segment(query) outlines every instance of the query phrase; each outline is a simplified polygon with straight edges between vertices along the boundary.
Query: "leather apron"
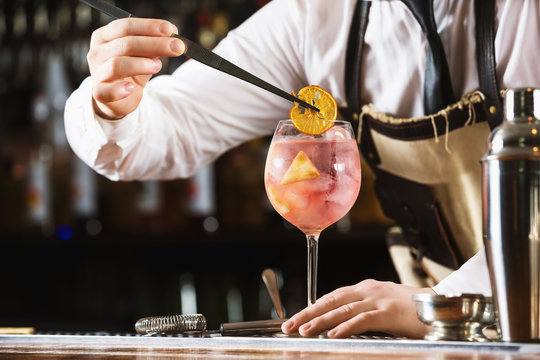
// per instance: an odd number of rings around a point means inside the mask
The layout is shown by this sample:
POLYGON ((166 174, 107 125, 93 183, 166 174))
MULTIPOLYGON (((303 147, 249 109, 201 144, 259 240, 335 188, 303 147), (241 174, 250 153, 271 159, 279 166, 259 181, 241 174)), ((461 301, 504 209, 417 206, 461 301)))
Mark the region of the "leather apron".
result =
MULTIPOLYGON (((419 23, 429 44, 424 91, 425 116, 416 118, 398 118, 379 112, 370 104, 360 104, 360 93, 362 53, 370 6, 370 2, 360 0, 357 4, 350 31, 346 61, 346 85, 347 107, 340 110, 343 117, 352 122, 357 134, 364 163, 369 165, 376 177, 374 188, 385 215, 393 219, 401 230, 398 237, 405 240, 417 264, 429 274, 428 264, 434 261, 450 271, 456 269, 482 248, 481 165, 480 160, 484 153, 488 135, 502 120, 502 100, 497 83, 495 68, 494 44, 495 0, 475 0, 477 59, 480 89, 454 99, 445 53, 436 29, 431 0, 402 0, 419 23)), ((442 280, 433 275, 435 283, 442 280)))

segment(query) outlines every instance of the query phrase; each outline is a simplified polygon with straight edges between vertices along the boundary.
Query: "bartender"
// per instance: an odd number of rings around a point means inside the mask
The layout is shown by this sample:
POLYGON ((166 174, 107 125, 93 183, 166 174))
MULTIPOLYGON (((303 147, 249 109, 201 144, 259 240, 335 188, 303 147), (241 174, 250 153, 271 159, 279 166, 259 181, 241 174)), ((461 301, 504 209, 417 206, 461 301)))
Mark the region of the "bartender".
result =
MULTIPOLYGON (((395 219, 419 266, 429 274, 434 269, 447 269, 451 274, 433 287, 418 287, 368 280, 330 292, 283 324, 282 331, 311 337, 327 329, 330 338, 345 337, 367 331, 380 331, 408 337, 422 337, 428 329, 417 320, 413 293, 491 293, 482 243, 480 165, 488 134, 502 120, 501 91, 509 87, 540 86, 540 72, 536 66, 540 53, 540 3, 536 0, 383 0, 370 2, 350 0, 273 0, 227 36, 216 48, 214 52, 282 89, 296 90, 315 83, 333 94, 341 108, 341 115, 356 125, 361 153, 376 175, 376 190, 386 213, 395 219)), ((181 56, 185 44, 169 36, 179 30, 165 20, 132 18, 115 21, 93 32, 88 59, 91 74, 70 97, 66 105, 65 122, 68 139, 75 153, 96 171, 112 180, 143 180, 188 177, 230 149, 254 138, 272 134, 279 119, 287 118, 290 105, 278 97, 190 60, 171 74, 150 78, 161 70, 160 57, 181 56)))

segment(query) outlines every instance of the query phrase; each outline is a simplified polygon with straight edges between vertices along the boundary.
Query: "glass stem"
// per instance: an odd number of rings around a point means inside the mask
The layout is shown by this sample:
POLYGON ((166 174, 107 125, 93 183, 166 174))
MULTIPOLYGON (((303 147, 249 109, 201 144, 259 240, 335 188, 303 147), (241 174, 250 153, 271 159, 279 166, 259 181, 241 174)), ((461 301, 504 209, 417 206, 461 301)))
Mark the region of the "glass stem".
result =
POLYGON ((317 296, 317 278, 318 248, 318 244, 319 234, 309 234, 311 235, 306 235, 307 239, 307 282, 308 302, 308 306, 314 304, 316 300, 317 296))

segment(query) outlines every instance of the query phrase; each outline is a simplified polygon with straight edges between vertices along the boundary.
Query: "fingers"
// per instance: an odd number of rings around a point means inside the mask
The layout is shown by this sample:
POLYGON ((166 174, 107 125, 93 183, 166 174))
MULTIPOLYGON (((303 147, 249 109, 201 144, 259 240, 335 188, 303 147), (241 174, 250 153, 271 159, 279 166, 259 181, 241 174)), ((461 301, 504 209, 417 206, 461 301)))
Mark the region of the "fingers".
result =
POLYGON ((138 83, 144 83, 148 81, 151 76, 140 76, 135 78, 131 81, 119 80, 111 82, 104 82, 94 85, 93 90, 93 106, 96 113, 103 118, 112 120, 122 118, 129 113, 136 109, 142 97, 143 87, 138 83))
POLYGON ((92 47, 87 56, 89 62, 98 64, 107 61, 108 59, 120 56, 137 57, 167 57, 178 56, 184 53, 185 49, 185 45, 180 39, 168 37, 129 36, 114 39, 109 42, 102 44, 98 47, 92 47))
POLYGON ((385 315, 384 311, 378 310, 370 310, 372 311, 360 312, 346 321, 336 324, 328 331, 327 336, 330 338, 344 338, 370 331, 385 331, 385 327, 387 324, 385 321, 385 315))
MULTIPOLYGON (((303 326, 301 334, 303 332, 307 334, 314 334, 316 330, 314 329, 321 329, 323 326, 324 319, 328 320, 328 316, 323 316, 323 321, 319 317, 325 314, 337 314, 332 312, 332 311, 341 307, 357 301, 358 302, 362 300, 361 295, 354 291, 353 287, 345 287, 336 290, 318 299, 315 304, 309 306, 295 315, 283 324, 282 329, 283 333, 290 334, 299 331, 300 327, 303 326), (307 323, 314 322, 312 321, 317 318, 317 322, 313 328, 307 323)), ((343 314, 339 314, 342 318, 346 312, 355 310, 361 304, 356 304, 354 309, 347 307, 345 307, 340 310, 343 314)))
POLYGON ((348 329, 352 326, 343 326, 349 321, 360 315, 368 314, 371 309, 369 302, 363 301, 355 302, 344 304, 339 307, 328 312, 311 320, 299 328, 300 335, 309 337, 310 336, 314 336, 328 329, 332 329, 333 332, 338 325, 342 324, 337 334, 343 334, 354 329, 348 329))
POLYGON ((167 21, 154 19, 141 19, 132 18, 117 20, 95 31, 92 37, 90 49, 87 56, 90 72, 93 76, 97 74, 101 75, 99 81, 115 78, 152 74, 156 73, 155 69, 160 69, 161 65, 151 59, 162 57, 178 56, 184 53, 185 45, 181 40, 170 35, 178 31, 176 27, 167 21), (126 72, 127 69, 132 69, 132 72, 126 72), (115 73, 119 69, 124 71, 115 73))
POLYGON ((151 76, 158 73, 163 68, 159 57, 177 56, 182 54, 185 49, 184 43, 179 39, 170 36, 174 33, 178 33, 178 29, 168 21, 156 19, 129 18, 116 20, 97 30, 92 35, 90 48, 87 58, 93 83, 93 91, 94 109, 100 116, 111 119, 121 118, 136 108, 142 98, 143 89, 151 76))
POLYGON ((176 26, 165 20, 136 18, 127 18, 113 21, 107 25, 100 28, 94 31, 91 38, 91 47, 112 41, 112 40, 128 36, 168 37, 179 32, 176 26))
POLYGON ((114 102, 125 98, 132 94, 134 88, 134 84, 130 82, 124 81, 120 81, 116 82, 108 83, 104 81, 93 88, 93 96, 96 101, 103 103, 114 102))
POLYGON ((108 60, 100 67, 99 67, 91 73, 95 80, 95 83, 104 82, 121 79, 138 75, 152 75, 158 73, 163 65, 160 60, 156 58, 147 58, 139 57, 135 58, 127 57, 115 57, 108 60))

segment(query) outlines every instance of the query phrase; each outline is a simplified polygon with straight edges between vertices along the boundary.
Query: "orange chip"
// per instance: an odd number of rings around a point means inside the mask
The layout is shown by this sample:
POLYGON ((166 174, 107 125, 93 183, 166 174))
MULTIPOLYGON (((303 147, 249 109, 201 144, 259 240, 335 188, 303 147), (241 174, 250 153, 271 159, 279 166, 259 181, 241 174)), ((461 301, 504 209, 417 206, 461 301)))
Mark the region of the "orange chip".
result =
POLYGON ((330 93, 316 85, 312 85, 302 88, 299 92, 297 97, 313 105, 318 108, 320 112, 307 108, 300 107, 298 103, 291 109, 289 115, 293 124, 300 132, 311 135, 319 135, 330 129, 333 125, 337 117, 337 103, 330 93))

